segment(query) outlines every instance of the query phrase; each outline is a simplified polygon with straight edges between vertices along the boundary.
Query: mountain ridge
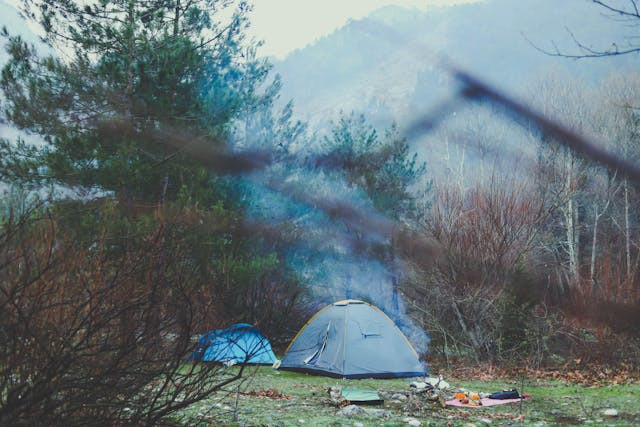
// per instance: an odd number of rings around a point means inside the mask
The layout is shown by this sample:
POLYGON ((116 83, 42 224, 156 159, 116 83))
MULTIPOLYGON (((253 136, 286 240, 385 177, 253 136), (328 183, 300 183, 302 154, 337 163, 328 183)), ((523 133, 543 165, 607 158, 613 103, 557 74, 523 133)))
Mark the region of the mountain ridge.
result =
POLYGON ((282 99, 294 99, 299 117, 319 127, 336 117, 340 111, 357 111, 373 117, 373 121, 382 124, 392 121, 405 122, 411 119, 412 111, 418 109, 424 110, 451 89, 449 76, 441 70, 433 59, 434 54, 444 54, 454 63, 491 83, 511 92, 524 94, 528 83, 551 69, 563 69, 581 79, 591 82, 598 81, 613 70, 633 67, 633 58, 625 57, 573 61, 543 54, 539 49, 551 49, 555 46, 563 52, 574 53, 579 49, 566 30, 572 30, 578 39, 589 45, 608 47, 605 40, 623 40, 627 35, 623 27, 603 17, 597 7, 580 0, 566 0, 561 3, 550 0, 488 0, 429 9, 424 11, 396 6, 386 6, 359 20, 352 20, 332 33, 274 63, 274 71, 281 75, 284 81, 282 99), (417 52, 416 46, 427 46, 431 53, 417 52))

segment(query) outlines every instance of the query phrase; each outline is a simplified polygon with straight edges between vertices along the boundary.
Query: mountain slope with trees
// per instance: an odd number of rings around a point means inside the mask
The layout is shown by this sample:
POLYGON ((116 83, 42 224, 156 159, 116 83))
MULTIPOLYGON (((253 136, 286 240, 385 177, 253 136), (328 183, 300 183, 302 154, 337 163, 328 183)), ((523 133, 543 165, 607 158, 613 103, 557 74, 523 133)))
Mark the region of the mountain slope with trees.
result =
POLYGON ((360 20, 352 21, 330 34, 274 63, 275 69, 284 79, 283 95, 296 101, 300 115, 312 123, 324 123, 337 117, 340 110, 348 111, 355 110, 380 123, 388 124, 395 119, 401 124, 428 110, 433 103, 452 89, 450 78, 438 68, 435 55, 444 54, 456 64, 505 89, 524 94, 528 83, 541 73, 554 69, 560 69, 593 83, 615 70, 632 68, 636 60, 631 56, 598 61, 591 59, 571 61, 547 55, 533 47, 552 51, 555 47, 568 53, 578 51, 569 30, 585 45, 606 46, 615 41, 621 43, 633 34, 633 29, 603 16, 603 10, 589 1, 571 0, 559 2, 551 0, 488 0, 423 11, 391 6, 383 8, 360 20))

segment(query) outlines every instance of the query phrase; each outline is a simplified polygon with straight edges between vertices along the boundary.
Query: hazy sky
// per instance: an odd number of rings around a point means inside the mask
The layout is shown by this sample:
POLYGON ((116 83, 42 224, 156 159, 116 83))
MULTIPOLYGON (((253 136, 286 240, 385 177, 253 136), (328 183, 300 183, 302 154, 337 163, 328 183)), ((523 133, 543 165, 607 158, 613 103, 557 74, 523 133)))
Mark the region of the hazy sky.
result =
MULTIPOLYGON (((388 5, 394 5, 426 9, 430 6, 437 6, 471 2, 479 0, 253 0, 254 8, 251 17, 252 24, 251 33, 256 39, 266 42, 259 53, 281 58, 291 51, 305 46, 317 38, 330 33, 343 25, 350 19, 360 19, 378 8, 388 5)), ((0 0, 16 7, 20 0, 0 0)), ((34 24, 28 26, 35 28, 34 24)))
POLYGON ((358 19, 385 5, 395 5, 425 9, 431 6, 446 5, 476 1, 473 0, 324 0, 255 0, 252 18, 252 32, 257 38, 265 41, 265 46, 261 49, 262 54, 275 56, 281 58, 291 51, 305 46, 317 38, 327 34, 346 23, 350 19, 358 19))

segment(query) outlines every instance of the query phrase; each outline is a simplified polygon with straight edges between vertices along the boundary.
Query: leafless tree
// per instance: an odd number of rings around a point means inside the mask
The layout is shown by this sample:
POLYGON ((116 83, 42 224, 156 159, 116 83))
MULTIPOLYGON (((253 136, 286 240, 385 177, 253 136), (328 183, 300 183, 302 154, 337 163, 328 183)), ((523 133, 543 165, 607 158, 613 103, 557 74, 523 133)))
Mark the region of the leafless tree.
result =
MULTIPOLYGON (((611 41, 610 47, 606 48, 595 47, 586 43, 576 36, 571 29, 567 29, 571 38, 580 51, 576 53, 562 50, 555 46, 552 50, 544 49, 532 43, 531 44, 538 50, 548 55, 574 59, 591 58, 598 58, 631 54, 640 53, 640 48, 636 36, 630 37, 623 41, 611 41)), ((632 28, 638 28, 640 25, 640 3, 636 0, 588 0, 601 9, 606 17, 623 25, 632 28)))
POLYGON ((60 229, 55 218, 39 209, 19 215, 7 214, 0 225, 0 411, 0 425, 105 425, 132 424, 155 425, 176 417, 181 409, 211 396, 242 377, 244 366, 229 368, 220 365, 191 363, 186 360, 194 348, 193 335, 202 329, 204 316, 210 306, 201 297, 202 279, 188 258, 183 243, 172 235, 170 221, 158 228, 129 250, 114 253, 112 241, 107 233, 87 248, 77 244, 60 229))
POLYGON ((497 179, 487 184, 478 184, 462 194, 455 185, 442 185, 436 188, 430 215, 424 222, 424 232, 432 236, 440 245, 445 254, 434 266, 424 266, 414 265, 416 275, 407 287, 406 292, 418 319, 421 319, 425 328, 440 335, 439 340, 464 353, 471 354, 478 360, 495 357, 500 331, 500 302, 506 287, 517 266, 525 262, 525 256, 533 249, 538 230, 548 215, 545 204, 527 184, 509 179, 497 179))

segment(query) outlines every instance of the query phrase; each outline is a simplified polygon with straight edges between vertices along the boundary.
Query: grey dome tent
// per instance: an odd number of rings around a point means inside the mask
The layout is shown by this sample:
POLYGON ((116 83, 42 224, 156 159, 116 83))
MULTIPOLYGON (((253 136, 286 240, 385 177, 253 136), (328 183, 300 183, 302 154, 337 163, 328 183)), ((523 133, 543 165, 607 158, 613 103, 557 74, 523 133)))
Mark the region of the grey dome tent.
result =
POLYGON ((327 306, 314 315, 298 333, 289 346, 281 362, 280 369, 297 371, 342 378, 391 378, 424 376, 426 372, 416 352, 407 339, 390 318, 375 306, 358 300, 343 300, 327 306))

